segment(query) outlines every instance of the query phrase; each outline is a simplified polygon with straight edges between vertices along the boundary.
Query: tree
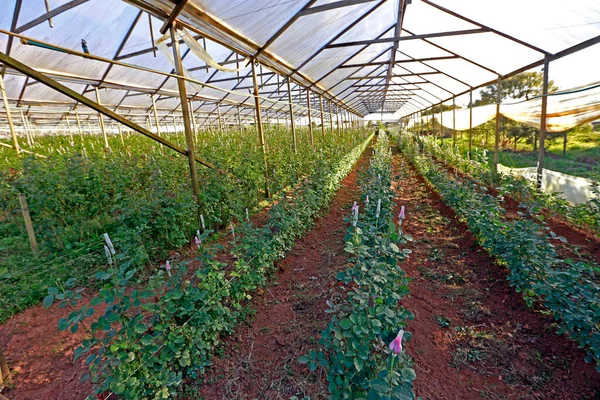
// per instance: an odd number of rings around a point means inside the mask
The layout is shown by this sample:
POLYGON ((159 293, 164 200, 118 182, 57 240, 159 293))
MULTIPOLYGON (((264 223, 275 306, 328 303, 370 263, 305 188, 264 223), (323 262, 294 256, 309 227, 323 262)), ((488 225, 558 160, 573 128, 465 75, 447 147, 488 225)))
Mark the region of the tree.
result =
MULTIPOLYGON (((519 99, 528 100, 534 97, 542 95, 543 90, 543 72, 523 72, 501 82, 501 102, 507 98, 514 99, 519 99)), ((491 104, 495 104, 497 100, 497 84, 493 84, 487 86, 480 91, 481 99, 474 101, 474 106, 491 104)), ((548 92, 552 92, 558 90, 558 88, 553 81, 549 81, 548 92)))

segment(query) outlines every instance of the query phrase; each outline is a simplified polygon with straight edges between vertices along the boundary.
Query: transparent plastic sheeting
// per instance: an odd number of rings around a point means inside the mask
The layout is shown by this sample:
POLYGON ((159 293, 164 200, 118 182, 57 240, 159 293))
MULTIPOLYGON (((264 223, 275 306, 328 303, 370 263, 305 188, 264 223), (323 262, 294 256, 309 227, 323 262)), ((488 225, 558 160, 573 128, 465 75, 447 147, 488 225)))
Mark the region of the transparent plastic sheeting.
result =
MULTIPOLYGON (((563 132, 576 126, 590 122, 600 118, 600 85, 592 89, 573 93, 549 95, 547 106, 547 132, 563 132)), ((500 114, 512 120, 536 127, 540 127, 542 98, 537 98, 523 102, 503 104, 500 105, 500 114)), ((434 114, 434 118, 444 126, 450 129, 455 129, 461 131, 468 130, 470 126, 470 113, 469 108, 441 112, 441 119, 439 113, 434 114), (454 126, 454 112, 456 116, 456 123, 454 126)), ((472 108, 473 119, 472 126, 475 127, 495 118, 496 112, 496 104, 475 107, 472 108)), ((413 126, 416 120, 410 118, 408 126, 413 126)), ((428 115, 423 117, 424 123, 432 117, 428 115)))
MULTIPOLYGON (((542 182, 542 190, 550 194, 558 192, 568 201, 573 204, 584 203, 593 199, 595 196, 592 190, 594 184, 591 180, 562 173, 546 169, 543 169, 542 182)), ((499 172, 523 177, 533 182, 536 182, 537 172, 537 167, 521 168, 511 168, 498 164, 499 172)))

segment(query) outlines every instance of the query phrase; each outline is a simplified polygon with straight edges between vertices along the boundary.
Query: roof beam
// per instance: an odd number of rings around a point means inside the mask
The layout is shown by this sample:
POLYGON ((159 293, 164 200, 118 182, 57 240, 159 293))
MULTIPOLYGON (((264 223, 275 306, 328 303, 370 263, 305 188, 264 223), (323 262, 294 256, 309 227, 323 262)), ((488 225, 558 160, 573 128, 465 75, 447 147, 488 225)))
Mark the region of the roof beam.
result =
MULTIPOLYGON (((122 116, 65 86, 41 73, 29 67, 15 59, 0 52, 0 61, 4 64, 24 74, 76 101, 81 103, 94 110, 160 143, 185 156, 188 156, 188 151, 173 143, 155 134, 122 116)), ((212 164, 204 160, 194 156, 195 161, 209 168, 219 170, 212 164)))
POLYGON ((60 6, 15 29, 12 31, 16 33, 21 33, 38 25, 64 12, 80 5, 87 2, 89 0, 73 0, 60 6))
POLYGON ((341 0, 327 4, 325 4, 305 9, 300 12, 300 16, 310 15, 310 14, 322 12, 339 8, 370 2, 375 0, 341 0))
POLYGON ((471 29, 454 31, 423 34, 408 36, 397 36, 390 38, 382 38, 378 39, 349 42, 339 43, 334 43, 328 46, 328 48, 334 48, 374 44, 405 41, 410 40, 416 40, 432 38, 476 34, 489 32, 489 29, 480 28, 478 29, 471 29))
POLYGON ((178 16, 185 6, 188 0, 176 0, 174 8, 167 18, 164 22, 163 25, 160 30, 161 34, 166 34, 166 33, 178 16))
POLYGON ((258 57, 261 54, 278 38, 302 15, 301 13, 306 10, 318 0, 310 0, 291 18, 273 35, 267 40, 263 46, 258 49, 254 55, 254 58, 258 57))
MULTIPOLYGON (((417 59, 401 60, 396 60, 394 63, 395 65, 405 63, 419 62, 428 61, 445 60, 461 58, 457 55, 452 56, 447 56, 429 57, 417 59)), ((340 66, 337 68, 355 68, 359 67, 359 68, 371 66, 382 65, 388 65, 390 61, 382 61, 380 62, 373 62, 358 64, 349 64, 340 66)))
POLYGON ((444 12, 454 17, 480 27, 498 35, 508 39, 536 51, 546 55, 550 55, 550 53, 538 47, 514 37, 505 33, 489 27, 450 10, 432 2, 428 0, 422 0, 422 2, 426 4, 444 12))
MULTIPOLYGON (((391 75, 391 78, 398 78, 403 77, 414 76, 427 75, 440 74, 440 72, 434 71, 429 71, 431 72, 413 73, 403 74, 399 74, 391 75)), ((370 75, 372 76, 366 75, 368 76, 364 76, 350 77, 346 79, 351 80, 359 80, 372 79, 382 78, 386 77, 381 75, 375 76, 370 75)))

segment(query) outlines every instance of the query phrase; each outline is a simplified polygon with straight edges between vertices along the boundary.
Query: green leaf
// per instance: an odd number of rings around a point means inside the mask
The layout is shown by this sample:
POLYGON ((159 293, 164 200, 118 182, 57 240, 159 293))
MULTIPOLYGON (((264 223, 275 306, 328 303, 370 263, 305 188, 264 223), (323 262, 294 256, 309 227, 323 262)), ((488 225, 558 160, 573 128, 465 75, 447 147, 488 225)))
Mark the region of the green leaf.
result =
POLYGON ((340 321, 340 326, 345 330, 347 330, 351 328, 352 327, 352 323, 349 318, 345 318, 340 321))
POLYGON ((302 364, 307 364, 310 360, 310 358, 306 356, 301 356, 298 358, 298 362, 302 364))
POLYGON ((355 357, 353 360, 354 366, 359 373, 363 368, 364 366, 364 363, 362 359, 358 358, 355 357))
POLYGON ((45 309, 47 309, 53 304, 54 298, 54 294, 48 294, 43 300, 42 304, 45 309))
POLYGON ((138 324, 134 326, 134 331, 139 334, 143 333, 147 331, 147 328, 145 324, 138 324))

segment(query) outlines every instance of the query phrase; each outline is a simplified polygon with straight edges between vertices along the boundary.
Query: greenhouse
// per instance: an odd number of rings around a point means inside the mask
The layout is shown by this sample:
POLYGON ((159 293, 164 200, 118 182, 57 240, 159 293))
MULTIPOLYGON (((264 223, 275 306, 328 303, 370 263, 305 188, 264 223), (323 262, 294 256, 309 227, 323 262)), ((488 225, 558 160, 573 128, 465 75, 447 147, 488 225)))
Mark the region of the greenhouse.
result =
POLYGON ((44 399, 596 399, 600 393, 600 5, 597 1, 375 0, 0 0, 0 399, 44 399))

